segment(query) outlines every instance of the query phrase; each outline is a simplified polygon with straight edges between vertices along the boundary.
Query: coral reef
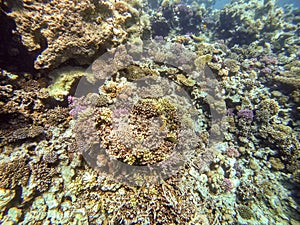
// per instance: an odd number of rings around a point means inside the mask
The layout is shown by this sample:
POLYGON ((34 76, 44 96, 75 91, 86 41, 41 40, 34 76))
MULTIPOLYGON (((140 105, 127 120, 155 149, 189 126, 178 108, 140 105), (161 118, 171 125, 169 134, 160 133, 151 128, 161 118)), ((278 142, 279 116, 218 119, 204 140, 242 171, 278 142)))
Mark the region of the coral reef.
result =
POLYGON ((1 0, 0 27, 4 29, 0 36, 0 224, 223 224, 300 224, 300 210, 299 194, 300 180, 299 51, 299 9, 287 5, 281 8, 272 0, 233 1, 220 10, 213 9, 214 0, 189 1, 181 2, 175 0, 153 1, 113 1, 27 0, 19 1, 1 0))

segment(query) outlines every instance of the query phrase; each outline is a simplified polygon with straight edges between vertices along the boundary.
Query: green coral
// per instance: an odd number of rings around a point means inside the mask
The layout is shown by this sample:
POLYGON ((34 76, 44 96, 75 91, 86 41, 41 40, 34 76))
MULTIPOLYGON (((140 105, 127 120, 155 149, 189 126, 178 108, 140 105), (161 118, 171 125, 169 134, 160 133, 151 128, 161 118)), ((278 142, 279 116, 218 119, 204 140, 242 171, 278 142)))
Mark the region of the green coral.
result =
POLYGON ((53 77, 53 82, 48 88, 49 95, 60 101, 64 100, 64 97, 70 94, 69 92, 70 92, 72 86, 76 80, 85 75, 85 69, 84 69, 80 67, 73 67, 70 66, 55 70, 49 75, 53 77))
POLYGON ((252 218, 254 218, 254 214, 250 208, 246 206, 242 205, 238 207, 237 210, 239 214, 243 219, 250 220, 252 218))

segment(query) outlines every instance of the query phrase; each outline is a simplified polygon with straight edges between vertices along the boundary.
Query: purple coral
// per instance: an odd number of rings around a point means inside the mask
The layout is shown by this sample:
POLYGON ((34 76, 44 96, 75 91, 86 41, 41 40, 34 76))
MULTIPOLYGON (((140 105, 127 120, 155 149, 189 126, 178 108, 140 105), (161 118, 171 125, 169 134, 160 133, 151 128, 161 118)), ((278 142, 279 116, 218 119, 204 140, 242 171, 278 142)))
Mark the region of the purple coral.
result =
POLYGON ((80 105, 79 99, 75 97, 71 96, 68 96, 68 100, 69 106, 71 109, 69 112, 70 115, 75 118, 77 117, 79 113, 87 108, 86 106, 80 105))
POLYGON ((153 38, 157 41, 164 41, 164 37, 162 36, 157 35, 153 38))
POLYGON ((113 112, 113 116, 119 118, 125 116, 129 113, 129 110, 124 108, 120 108, 122 109, 115 109, 113 112))
POLYGON ((75 101, 75 97, 74 97, 70 95, 67 97, 67 99, 69 104, 71 104, 75 101))
POLYGON ((187 15, 191 17, 192 17, 194 13, 193 12, 186 4, 181 4, 183 3, 179 4, 175 7, 175 12, 177 12, 179 14, 187 15))
POLYGON ((247 109, 242 109, 244 110, 239 110, 237 113, 238 117, 242 117, 246 119, 252 120, 254 117, 254 115, 253 110, 247 109))
POLYGON ((76 118, 80 112, 81 112, 87 108, 86 106, 76 105, 78 106, 76 106, 72 109, 71 109, 69 113, 72 117, 76 118))
POLYGON ((277 63, 277 59, 275 57, 269 56, 264 56, 261 61, 265 63, 266 64, 276 64, 277 63))
POLYGON ((223 179, 225 188, 227 192, 231 191, 233 188, 233 186, 231 180, 227 178, 225 178, 223 179))
POLYGON ((226 115, 229 116, 234 116, 235 114, 234 113, 234 109, 232 108, 230 108, 226 110, 226 115))
POLYGON ((265 74, 270 74, 271 73, 271 69, 267 67, 266 67, 262 69, 261 68, 261 72, 265 74))

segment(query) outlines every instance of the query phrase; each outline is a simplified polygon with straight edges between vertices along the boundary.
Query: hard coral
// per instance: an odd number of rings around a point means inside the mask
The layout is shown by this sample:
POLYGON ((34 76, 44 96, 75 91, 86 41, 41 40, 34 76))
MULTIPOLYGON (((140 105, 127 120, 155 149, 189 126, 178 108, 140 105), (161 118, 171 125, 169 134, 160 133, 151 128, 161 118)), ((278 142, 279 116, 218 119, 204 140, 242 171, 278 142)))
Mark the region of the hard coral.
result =
POLYGON ((176 115, 173 115, 170 110, 171 106, 167 107, 167 100, 165 100, 164 105, 158 101, 153 99, 146 99, 137 102, 130 113, 128 114, 131 122, 121 121, 116 125, 116 130, 112 131, 108 138, 109 143, 116 143, 110 145, 108 152, 115 157, 129 164, 136 164, 140 165, 151 164, 164 160, 172 148, 178 137, 177 131, 172 129, 173 127, 177 126, 178 121, 176 119, 176 115), (166 113, 166 108, 171 112, 167 115, 163 115, 161 120, 159 117, 160 115, 166 113))
POLYGON ((52 164, 57 162, 58 160, 58 154, 55 152, 54 151, 46 153, 43 157, 43 160, 47 163, 52 164))
POLYGON ((263 138, 264 144, 266 144, 272 147, 277 150, 277 152, 281 157, 282 161, 285 163, 286 167, 289 172, 293 172, 297 170, 299 167, 299 160, 300 156, 299 149, 300 145, 299 141, 297 137, 291 128, 282 124, 272 124, 274 125, 262 126, 260 127, 259 131, 259 135, 263 138))
POLYGON ((192 200, 192 195, 188 192, 184 197, 175 186, 177 186, 176 182, 169 181, 158 186, 151 185, 149 188, 131 189, 126 190, 124 195, 120 196, 118 192, 114 193, 106 192, 101 198, 103 202, 102 206, 106 211, 111 212, 106 215, 112 221, 120 221, 117 223, 132 224, 188 224, 194 216, 196 210, 192 200), (141 217, 140 215, 146 215, 141 217))
POLYGON ((265 99, 267 100, 263 100, 257 107, 256 113, 256 117, 259 121, 264 122, 269 122, 270 119, 274 117, 278 114, 279 110, 280 109, 278 104, 275 100, 271 99, 265 99))
POLYGON ((237 210, 240 216, 244 219, 248 220, 254 217, 254 215, 250 208, 246 206, 242 205, 238 207, 237 210))
POLYGON ((135 12, 130 12, 125 4, 116 3, 116 7, 111 1, 94 1, 90 0, 84 1, 60 0, 41 2, 23 1, 23 11, 13 11, 10 15, 15 21, 17 25, 17 30, 22 36, 22 42, 31 52, 38 51, 42 51, 41 55, 38 56, 35 61, 35 69, 53 68, 70 59, 77 61, 78 64, 85 64, 90 63, 94 56, 98 53, 104 52, 106 47, 114 41, 121 43, 127 37, 126 27, 129 25, 128 19, 132 18, 135 12), (115 7, 120 11, 114 10, 115 7))
POLYGON ((34 121, 36 119, 33 111, 42 110, 46 108, 43 102, 50 96, 43 91, 41 86, 43 82, 38 80, 39 77, 34 78, 28 74, 24 74, 18 77, 18 76, 11 74, 6 75, 6 71, 1 71, 1 78, 4 80, 0 83, 4 85, 0 89, 0 105, 2 106, 0 109, 0 114, 8 115, 9 114, 22 114, 25 118, 29 118, 34 121), (11 76, 15 76, 17 78, 12 79, 11 76))
POLYGON ((32 127, 28 127, 20 128, 12 132, 9 138, 10 141, 16 141, 30 138, 34 138, 38 136, 43 133, 43 127, 39 126, 30 126, 32 127))
POLYGON ((37 186, 37 190, 41 192, 48 190, 52 182, 52 178, 55 173, 55 170, 47 165, 45 162, 41 162, 37 163, 30 163, 30 169, 31 167, 33 177, 35 182, 37 186))
POLYGON ((226 149, 226 152, 227 156, 231 157, 232 158, 238 158, 240 154, 238 150, 236 148, 230 147, 226 149))
POLYGON ((30 170, 25 158, 20 158, 22 159, 17 159, 7 163, 2 163, 0 166, 0 187, 8 189, 9 188, 14 188, 18 185, 26 185, 28 181, 30 173, 30 170))
POLYGON ((45 110, 43 113, 38 115, 38 119, 36 123, 47 128, 47 127, 52 126, 62 126, 67 127, 68 125, 69 110, 68 108, 65 108, 58 106, 51 109, 45 110))
POLYGON ((166 4, 169 2, 165 0, 163 4, 162 2, 162 7, 158 8, 158 13, 156 14, 152 23, 153 36, 167 36, 169 32, 173 29, 177 29, 180 34, 187 34, 191 32, 196 32, 200 30, 201 18, 202 20, 200 13, 202 12, 197 11, 198 9, 191 8, 189 5, 181 3, 179 4, 166 4))
POLYGON ((241 109, 243 110, 239 110, 237 113, 238 117, 241 117, 247 119, 252 120, 254 116, 253 111, 248 109, 241 109))

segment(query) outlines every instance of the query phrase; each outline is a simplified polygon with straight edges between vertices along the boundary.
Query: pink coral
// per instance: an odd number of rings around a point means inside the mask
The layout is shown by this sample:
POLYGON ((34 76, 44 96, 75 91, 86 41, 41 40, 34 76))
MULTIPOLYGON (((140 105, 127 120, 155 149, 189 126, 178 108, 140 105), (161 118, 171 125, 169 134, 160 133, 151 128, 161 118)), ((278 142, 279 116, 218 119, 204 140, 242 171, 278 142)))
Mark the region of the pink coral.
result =
POLYGON ((230 147, 226 149, 226 152, 227 156, 231 157, 231 158, 235 157, 235 158, 239 157, 240 154, 239 154, 238 150, 232 147, 230 147))
POLYGON ((241 109, 243 110, 239 110, 237 114, 239 116, 237 117, 242 117, 246 119, 251 119, 251 121, 254 117, 254 115, 253 110, 247 109, 241 109))

